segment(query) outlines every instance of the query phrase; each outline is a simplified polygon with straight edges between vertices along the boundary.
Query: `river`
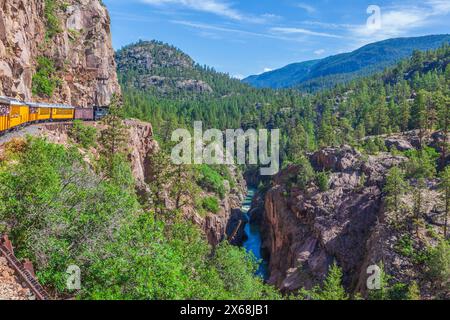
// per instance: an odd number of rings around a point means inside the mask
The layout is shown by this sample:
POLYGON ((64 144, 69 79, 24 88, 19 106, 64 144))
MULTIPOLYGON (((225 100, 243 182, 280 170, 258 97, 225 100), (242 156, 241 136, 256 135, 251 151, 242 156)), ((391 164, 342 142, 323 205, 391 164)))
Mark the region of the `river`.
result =
POLYGON ((255 195, 256 189, 249 187, 247 195, 243 203, 241 210, 246 216, 249 222, 245 225, 245 231, 247 238, 243 244, 243 247, 249 252, 253 253, 254 256, 260 261, 259 266, 256 274, 266 280, 268 279, 268 267, 267 262, 263 259, 261 247, 262 245, 262 241, 261 237, 260 226, 256 224, 250 222, 250 218, 248 213, 251 208, 252 200, 255 195))

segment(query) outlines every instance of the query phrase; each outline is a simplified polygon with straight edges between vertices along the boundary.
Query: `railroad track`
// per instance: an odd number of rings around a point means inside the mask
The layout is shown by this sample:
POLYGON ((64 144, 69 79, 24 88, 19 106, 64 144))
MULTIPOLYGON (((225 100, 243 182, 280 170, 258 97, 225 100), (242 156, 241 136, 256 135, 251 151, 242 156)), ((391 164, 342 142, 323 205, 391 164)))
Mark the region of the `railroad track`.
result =
POLYGON ((9 266, 14 270, 21 280, 25 282, 28 288, 32 291, 35 296, 37 300, 48 300, 50 299, 48 294, 42 286, 38 283, 36 279, 23 265, 14 255, 7 247, 0 243, 0 256, 3 256, 7 261, 9 266))

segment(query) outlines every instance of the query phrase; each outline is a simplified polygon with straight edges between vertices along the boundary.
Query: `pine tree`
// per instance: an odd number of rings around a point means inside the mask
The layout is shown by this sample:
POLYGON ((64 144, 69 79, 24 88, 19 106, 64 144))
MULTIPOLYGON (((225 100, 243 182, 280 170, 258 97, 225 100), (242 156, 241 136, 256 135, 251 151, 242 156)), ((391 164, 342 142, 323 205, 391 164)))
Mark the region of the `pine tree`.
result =
POLYGON ((395 218, 398 223, 400 220, 400 215, 402 211, 401 199, 402 195, 406 192, 408 185, 404 178, 403 172, 397 167, 393 167, 389 172, 386 179, 386 184, 384 188, 384 192, 386 193, 386 208, 395 214, 395 218))
POLYGON ((390 282, 392 277, 388 274, 385 272, 383 263, 381 263, 380 268, 379 278, 380 284, 380 288, 375 290, 370 291, 368 296, 370 300, 389 300, 390 298, 390 288, 391 290, 389 283, 390 282))
POLYGON ((382 90, 379 94, 379 96, 377 100, 377 108, 376 112, 377 116, 377 135, 380 135, 386 133, 386 129, 388 125, 389 121, 388 114, 388 109, 386 105, 386 96, 384 90, 382 90))
POLYGON ((423 52, 419 50, 414 50, 411 61, 412 66, 414 70, 419 70, 422 68, 424 61, 425 57, 423 52))
POLYGON ((413 114, 415 115, 414 119, 414 127, 419 130, 419 142, 422 149, 423 143, 423 139, 425 135, 427 128, 427 121, 428 119, 427 114, 427 110, 426 106, 427 102, 427 92, 423 90, 420 90, 415 101, 413 114))
POLYGON ((414 215, 414 223, 416 234, 418 237, 419 235, 419 228, 421 224, 421 219, 423 204, 423 199, 422 190, 427 187, 426 186, 425 179, 421 177, 417 180, 417 185, 414 189, 413 195, 414 203, 414 209, 413 207, 414 215))
POLYGON ((341 269, 337 265, 335 261, 329 270, 328 274, 325 280, 321 286, 316 286, 309 291, 305 290, 304 289, 300 291, 300 295, 307 299, 318 300, 330 300, 335 301, 346 300, 350 299, 344 288, 342 284, 342 280, 343 274, 341 269))
POLYGON ((407 297, 408 300, 421 300, 421 296, 420 289, 416 281, 413 281, 408 288, 407 297))
POLYGON ((447 166, 443 172, 441 174, 441 181, 440 188, 442 189, 443 193, 442 198, 444 205, 444 225, 443 229, 444 237, 446 240, 448 233, 448 219, 450 212, 450 166, 447 166))
POLYGON ((297 159, 304 155, 306 151, 309 151, 310 142, 309 141, 309 137, 303 126, 301 124, 297 124, 293 129, 291 133, 290 138, 288 142, 288 153, 291 160, 297 159))
POLYGON ((102 148, 100 153, 105 157, 107 169, 107 174, 111 175, 114 170, 115 159, 123 155, 126 150, 126 143, 128 140, 128 136, 127 129, 123 122, 123 113, 118 95, 114 95, 109 108, 108 114, 102 121, 102 123, 105 127, 100 133, 99 141, 102 148))
POLYGON ((169 180, 172 176, 172 169, 171 162, 169 157, 164 151, 159 151, 154 153, 150 156, 148 161, 149 175, 149 183, 150 193, 148 199, 148 204, 149 208, 153 209, 156 213, 162 216, 166 208, 167 190, 167 185, 169 180))
POLYGON ((320 295, 322 300, 348 300, 348 296, 342 284, 342 279, 343 275, 342 271, 335 262, 331 267, 329 271, 326 279, 323 285, 320 295))
POLYGON ((400 109, 401 117, 400 121, 401 125, 401 130, 403 131, 407 131, 409 127, 409 123, 411 118, 410 111, 410 106, 407 100, 402 100, 402 101, 400 104, 400 109))
POLYGON ((197 172, 192 166, 188 165, 175 165, 174 171, 171 177, 170 190, 170 195, 174 200, 176 209, 179 210, 190 204, 194 206, 197 195, 200 193, 200 189, 196 183, 197 179, 197 172))
POLYGON ((446 240, 442 239, 436 247, 430 250, 430 256, 428 262, 429 274, 431 277, 435 286, 440 289, 447 292, 450 290, 450 243, 446 240))
POLYGON ((445 166, 447 154, 448 144, 447 137, 449 132, 450 102, 450 98, 445 96, 442 92, 437 92, 433 98, 436 105, 437 110, 439 127, 442 131, 444 138, 441 144, 441 154, 440 169, 443 169, 445 166))

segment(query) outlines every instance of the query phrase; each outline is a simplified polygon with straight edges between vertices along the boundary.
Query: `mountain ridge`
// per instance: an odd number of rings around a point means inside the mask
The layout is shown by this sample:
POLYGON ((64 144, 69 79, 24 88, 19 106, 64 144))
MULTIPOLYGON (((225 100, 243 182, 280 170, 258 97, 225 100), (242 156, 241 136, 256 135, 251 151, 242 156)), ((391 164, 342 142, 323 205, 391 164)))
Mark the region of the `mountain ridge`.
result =
POLYGON ((258 75, 249 76, 241 81, 258 88, 269 88, 278 89, 295 87, 303 91, 316 91, 325 88, 329 88, 339 83, 350 81, 356 77, 370 75, 394 64, 410 56, 414 50, 419 50, 423 51, 437 48, 446 42, 450 41, 450 34, 432 35, 417 37, 387 39, 382 41, 369 44, 351 52, 331 56, 321 59, 289 64, 285 67, 258 75))

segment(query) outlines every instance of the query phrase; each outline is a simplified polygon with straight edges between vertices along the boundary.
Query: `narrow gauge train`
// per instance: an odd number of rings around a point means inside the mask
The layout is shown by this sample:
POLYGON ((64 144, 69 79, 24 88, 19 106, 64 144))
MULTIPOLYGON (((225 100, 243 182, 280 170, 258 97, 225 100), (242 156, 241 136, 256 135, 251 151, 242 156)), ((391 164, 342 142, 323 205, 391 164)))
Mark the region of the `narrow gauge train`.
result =
POLYGON ((44 103, 24 102, 16 99, 0 96, 0 135, 10 130, 19 128, 29 124, 44 122, 78 120, 76 119, 87 121, 97 121, 104 117, 107 113, 108 108, 103 107, 80 108, 72 106, 60 104, 50 104, 44 103))

